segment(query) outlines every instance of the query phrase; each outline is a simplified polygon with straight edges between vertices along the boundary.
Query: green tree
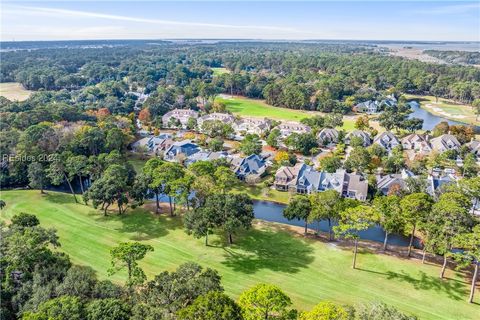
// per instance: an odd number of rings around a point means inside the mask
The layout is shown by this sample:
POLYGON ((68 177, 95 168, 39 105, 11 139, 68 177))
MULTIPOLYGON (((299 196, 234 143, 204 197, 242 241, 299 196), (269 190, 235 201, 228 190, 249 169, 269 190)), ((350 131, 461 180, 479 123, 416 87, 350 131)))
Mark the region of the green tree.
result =
POLYGON ((348 170, 354 170, 358 172, 365 172, 369 167, 371 161, 371 157, 368 151, 368 150, 363 147, 355 147, 351 152, 348 158, 345 163, 345 168, 348 170))
POLYGON ((291 133, 285 140, 285 145, 291 149, 300 152, 305 155, 310 155, 312 149, 318 147, 318 143, 315 135, 311 133, 301 134, 295 133, 291 133))
POLYGON ((131 189, 128 184, 129 180, 127 169, 120 165, 114 164, 109 166, 101 177, 102 178, 97 179, 85 193, 84 198, 85 203, 91 200, 94 208, 97 208, 101 203, 101 207, 106 217, 108 208, 113 204, 116 203, 118 209, 118 213, 121 214, 125 212, 128 201, 127 193, 131 189))
POLYGON ((169 318, 173 317, 178 311, 189 306, 199 297, 211 292, 224 292, 221 283, 221 278, 217 271, 209 268, 204 269, 199 265, 192 262, 188 262, 179 266, 176 271, 172 272, 165 271, 155 276, 154 279, 146 283, 140 291, 140 297, 145 304, 158 308, 164 312, 161 312, 169 318))
POLYGON ((87 166, 88 160, 86 156, 82 155, 77 155, 79 156, 72 156, 68 158, 67 158, 65 166, 66 167, 68 171, 68 175, 70 179, 73 179, 73 177, 77 176, 78 178, 82 193, 83 195, 84 191, 84 186, 83 182, 82 177, 86 175, 88 171, 87 170, 87 166))
POLYGON ((355 319, 362 320, 387 320, 385 319, 392 320, 417 320, 417 317, 408 315, 401 312, 394 307, 393 306, 389 306, 385 304, 380 302, 381 303, 373 303, 368 305, 364 305, 357 309, 357 311, 355 319))
POLYGON ((130 311, 131 309, 129 305, 121 300, 108 298, 109 299, 99 299, 91 301, 86 307, 86 319, 91 320, 130 320, 130 311))
POLYGON ((178 319, 183 320, 242 320, 241 311, 240 307, 236 304, 237 303, 224 293, 216 291, 212 291, 200 296, 189 306, 181 310, 177 313, 178 319))
POLYGON ((251 226, 254 218, 253 205, 252 201, 247 194, 227 194, 224 199, 223 213, 221 211, 222 219, 222 223, 221 227, 227 234, 229 243, 232 244, 233 240, 232 235, 237 233, 240 229, 249 229, 251 226))
POLYGON ((65 295, 78 297, 82 299, 88 299, 92 298, 95 286, 97 283, 97 279, 94 270, 90 267, 73 265, 68 271, 64 278, 62 283, 58 285, 55 291, 58 296, 62 296, 65 295))
POLYGON ((41 163, 37 162, 34 162, 28 165, 28 176, 30 188, 31 187, 35 189, 40 189, 41 194, 45 193, 44 192, 44 188, 47 182, 47 178, 44 167, 41 163))
POLYGON ((260 154, 262 150, 262 146, 261 143, 260 138, 258 135, 254 134, 247 134, 240 144, 240 151, 247 156, 253 154, 260 154))
POLYGON ((351 319, 350 314, 344 308, 329 301, 322 301, 314 307, 311 311, 303 312, 299 315, 299 320, 347 320, 351 319))
POLYGON ((464 158, 463 165, 461 169, 464 177, 469 177, 467 178, 475 177, 477 176, 480 169, 478 165, 477 166, 477 161, 475 155, 471 153, 468 153, 464 158))
POLYGON ((213 176, 215 183, 216 188, 219 192, 224 194, 232 189, 237 185, 238 181, 234 173, 230 168, 222 166, 219 166, 215 171, 213 175, 213 176))
POLYGON ((402 211, 400 205, 400 198, 395 195, 389 195, 384 197, 382 196, 375 198, 373 202, 374 209, 376 210, 379 218, 379 223, 385 231, 385 235, 383 247, 383 250, 387 250, 388 238, 389 234, 401 231, 403 227, 402 211))
POLYGON ((443 256, 443 263, 440 276, 443 280, 447 264, 447 258, 452 255, 451 251, 454 243, 455 237, 463 233, 468 232, 469 228, 472 224, 472 217, 469 212, 471 204, 470 200, 464 195, 454 192, 446 192, 440 196, 437 202, 432 205, 432 224, 436 226, 436 227, 432 233, 432 241, 434 242, 436 251, 443 256))
POLYGON ((48 320, 52 319, 57 320, 84 320, 84 308, 82 303, 78 297, 63 296, 56 298, 52 299, 45 302, 40 305, 37 312, 32 313, 28 312, 23 315, 22 319, 27 320, 48 320))
POLYGON ((281 134, 279 129, 274 128, 274 129, 270 131, 269 135, 267 136, 266 143, 270 146, 274 148, 278 148, 278 144, 281 134))
POLYGON ((462 249, 462 251, 460 251, 455 254, 455 258, 459 263, 459 267, 463 268, 470 267, 473 263, 474 267, 474 270, 471 282, 471 286, 470 293, 468 300, 469 304, 473 302, 476 285, 476 282, 478 278, 480 259, 480 223, 473 228, 471 232, 461 233, 455 236, 453 243, 455 246, 462 249))
POLYGON ((47 176, 50 180, 53 185, 60 185, 65 181, 66 181, 73 196, 76 203, 78 203, 75 193, 71 184, 71 177, 67 177, 67 170, 62 160, 61 161, 57 155, 55 161, 52 161, 47 169, 47 176))
POLYGON ((242 292, 239 298, 238 302, 243 312, 243 316, 245 320, 252 320, 263 319, 267 320, 274 319, 283 319, 289 317, 287 316, 293 312, 289 308, 292 303, 290 298, 277 286, 269 284, 258 284, 253 287, 242 292))
POLYGON ((141 284, 145 281, 146 277, 144 271, 138 266, 138 261, 144 258, 147 253, 154 250, 152 246, 139 243, 140 242, 123 242, 110 250, 111 260, 111 267, 108 271, 109 275, 113 275, 119 271, 126 268, 128 276, 127 281, 127 285, 130 287, 141 284))
POLYGON ((196 238, 205 237, 205 245, 208 246, 208 235, 213 233, 213 230, 217 227, 221 225, 221 216, 219 216, 216 207, 217 203, 215 198, 209 198, 206 203, 205 206, 201 206, 187 212, 184 216, 184 223, 187 234, 192 234, 196 238))
POLYGON ((432 206, 432 200, 427 194, 423 193, 413 193, 406 196, 400 201, 400 205, 403 218, 406 227, 411 229, 410 235, 410 239, 407 256, 410 256, 413 245, 413 241, 418 223, 423 220, 428 216, 432 206))
POLYGON ((186 126, 188 130, 196 130, 197 126, 197 120, 195 118, 191 117, 187 120, 187 122, 186 126))
POLYGON ((367 229, 373 225, 378 219, 375 212, 371 206, 364 205, 360 205, 352 208, 348 208, 344 211, 340 212, 340 217, 338 226, 335 226, 334 229, 335 233, 347 239, 354 239, 354 254, 352 268, 355 269, 356 267, 356 261, 358 248, 359 232, 367 229))
POLYGON ((208 142, 208 146, 211 150, 215 152, 224 150, 223 149, 224 142, 222 139, 218 138, 213 138, 208 142))
POLYGON ((144 182, 155 196, 156 202, 156 212, 158 215, 160 207, 160 203, 159 198, 163 191, 163 184, 157 179, 156 181, 154 178, 154 173, 156 169, 162 165, 163 161, 157 158, 152 158, 147 161, 142 169, 144 175, 142 176, 145 181, 144 182))
POLYGON ((325 157, 320 160, 320 166, 323 172, 324 171, 325 171, 329 173, 333 173, 335 172, 342 167, 342 163, 340 157, 336 156, 332 155, 334 156, 329 156, 325 157))
POLYGON ((462 179, 459 182, 460 188, 463 194, 469 198, 470 198, 473 204, 471 209, 471 213, 473 216, 475 208, 478 204, 478 201, 480 201, 480 177, 472 177, 474 178, 462 179))
POLYGON ((307 233, 307 229, 310 215, 312 208, 310 201, 307 196, 302 195, 298 195, 291 199, 290 201, 283 211, 283 216, 289 220, 295 219, 304 221, 304 230, 305 236, 307 233))
POLYGON ((332 226, 332 222, 338 220, 339 216, 339 205, 341 201, 341 196, 337 191, 333 190, 326 190, 326 191, 310 194, 311 209, 311 213, 310 220, 327 220, 329 227, 329 240, 332 241, 333 239, 332 226))
POLYGON ((153 185, 158 188, 163 190, 161 192, 169 196, 170 213, 173 217, 174 210, 172 200, 173 197, 177 195, 177 190, 175 187, 177 184, 178 180, 184 177, 185 173, 184 169, 180 164, 168 162, 164 162, 154 169, 152 179, 153 177, 153 185))

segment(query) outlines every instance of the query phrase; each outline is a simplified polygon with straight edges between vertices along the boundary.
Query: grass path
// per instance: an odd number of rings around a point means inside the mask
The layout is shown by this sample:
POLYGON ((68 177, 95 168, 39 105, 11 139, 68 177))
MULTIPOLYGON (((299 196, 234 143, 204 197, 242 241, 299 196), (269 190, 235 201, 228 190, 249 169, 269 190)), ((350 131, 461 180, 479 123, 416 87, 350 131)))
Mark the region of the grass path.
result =
MULTIPOLYGON (((352 304, 377 300, 394 305, 406 312, 414 313, 422 319, 475 319, 480 312, 479 305, 465 303, 469 288, 461 275, 452 271, 447 272, 448 281, 438 280, 439 266, 426 265, 389 256, 361 253, 358 260, 359 270, 351 270, 351 251, 329 244, 304 238, 293 234, 283 225, 257 222, 254 229, 234 238, 235 243, 232 247, 224 246, 221 238, 212 236, 212 246, 206 247, 203 239, 195 239, 185 234, 180 219, 163 216, 157 217, 142 209, 131 210, 125 215, 103 217, 100 212, 84 205, 74 203, 71 195, 51 192, 43 197, 38 191, 3 191, 0 196, 8 205, 1 213, 1 220, 9 220, 15 213, 27 212, 36 214, 43 225, 57 229, 63 250, 69 254, 74 263, 91 265, 102 279, 107 277, 106 271, 109 266, 109 249, 121 241, 143 241, 156 249, 140 263, 149 277, 166 270, 173 270, 182 262, 193 261, 217 269, 222 276, 222 281, 227 293, 236 298, 241 291, 259 282, 268 282, 277 284, 290 295, 296 307, 300 309, 308 309, 323 299, 352 304)), ((125 275, 119 274, 112 278, 117 281, 123 280, 125 275)))

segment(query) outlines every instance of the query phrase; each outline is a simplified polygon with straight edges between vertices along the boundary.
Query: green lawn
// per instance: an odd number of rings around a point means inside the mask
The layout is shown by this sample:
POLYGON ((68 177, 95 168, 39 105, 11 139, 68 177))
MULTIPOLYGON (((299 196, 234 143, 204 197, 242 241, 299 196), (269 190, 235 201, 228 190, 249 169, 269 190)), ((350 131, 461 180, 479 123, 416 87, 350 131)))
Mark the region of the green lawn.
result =
POLYGON ((226 73, 230 73, 230 70, 227 69, 223 67, 215 67, 210 69, 213 71, 213 76, 218 76, 226 73))
MULTIPOLYGON (((109 266, 109 249, 121 241, 141 241, 154 246, 155 251, 148 254, 141 264, 149 277, 164 270, 173 270, 182 262, 193 261, 217 269, 222 276, 222 282, 228 294, 236 298, 241 291, 259 282, 268 282, 277 284, 291 296, 295 306, 300 309, 310 308, 321 300, 326 299, 349 304, 377 300, 394 305, 404 311, 416 314, 422 319, 478 319, 480 306, 464 302, 468 294, 468 286, 459 274, 447 271, 448 281, 438 280, 439 266, 426 265, 389 256, 360 253, 358 260, 359 270, 351 270, 351 250, 344 250, 334 244, 326 244, 291 234, 280 225, 272 224, 258 225, 252 230, 234 238, 235 244, 230 248, 217 238, 212 239, 212 246, 206 247, 203 239, 195 239, 185 234, 179 218, 156 217, 142 209, 129 210, 126 215, 103 217, 100 212, 84 205, 74 203, 71 195, 51 192, 45 196, 35 191, 4 191, 0 196, 8 205, 1 213, 1 219, 8 220, 14 213, 27 212, 36 214, 43 225, 57 229, 63 250, 71 256, 74 263, 91 265, 102 278, 107 277, 106 271, 109 266)), ((115 275, 114 280, 122 280, 124 275, 115 275)))
POLYGON ((439 98, 437 104, 435 96, 430 96, 412 95, 406 94, 406 98, 410 100, 416 100, 420 103, 422 108, 428 111, 433 114, 447 118, 453 120, 470 124, 474 124, 479 125, 480 121, 476 121, 476 116, 474 112, 473 107, 468 105, 457 103, 449 99, 439 98))
MULTIPOLYGON (((218 98, 215 100, 225 103, 229 111, 240 116, 249 117, 265 117, 276 120, 297 121, 297 122, 304 118, 306 118, 316 114, 321 114, 320 112, 316 112, 276 107, 270 105, 261 100, 245 98, 236 96, 226 99, 218 98)), ((344 125, 342 128, 346 130, 352 130, 354 127, 354 120, 350 119, 344 119, 344 125)))
POLYGON ((8 82, 6 83, 0 83, 0 96, 2 96, 12 101, 23 101, 27 99, 28 99, 32 92, 33 91, 27 90, 19 83, 13 82, 8 82))
POLYGON ((283 192, 263 187, 259 184, 255 185, 248 185, 244 183, 239 183, 233 190, 234 193, 247 193, 252 199, 259 200, 273 201, 275 202, 287 204, 290 199, 290 192, 283 192))

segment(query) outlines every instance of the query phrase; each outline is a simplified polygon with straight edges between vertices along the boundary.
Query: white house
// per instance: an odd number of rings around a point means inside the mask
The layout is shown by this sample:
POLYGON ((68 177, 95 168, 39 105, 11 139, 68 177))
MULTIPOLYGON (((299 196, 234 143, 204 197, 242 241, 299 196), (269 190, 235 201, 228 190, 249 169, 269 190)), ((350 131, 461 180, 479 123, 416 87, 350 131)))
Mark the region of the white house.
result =
POLYGON ((302 134, 309 133, 311 132, 311 128, 308 126, 298 122, 289 121, 285 121, 280 124, 276 127, 280 132, 281 136, 281 138, 285 138, 294 133, 302 134))
POLYGON ((264 119, 260 118, 250 118, 246 117, 238 120, 232 123, 232 127, 237 135, 250 134, 255 134, 260 135, 268 131, 271 127, 271 121, 265 118, 264 119))
POLYGON ((456 137, 450 134, 444 134, 436 138, 431 139, 430 144, 431 142, 432 149, 437 152, 440 153, 444 152, 448 150, 456 150, 458 151, 461 146, 460 142, 458 141, 456 137))
POLYGON ((381 133, 375 137, 374 142, 374 143, 379 145, 389 152, 394 148, 399 145, 400 145, 400 142, 396 136, 392 133, 388 131, 381 133))
POLYGON ((226 113, 212 113, 199 117, 197 120, 197 124, 199 128, 200 128, 202 124, 206 121, 213 121, 215 120, 220 121, 227 124, 231 124, 235 121, 235 117, 233 115, 226 113))
POLYGON ((363 140, 363 146, 366 147, 370 145, 371 145, 371 138, 369 133, 361 130, 353 130, 347 134, 344 140, 347 145, 350 145, 351 143, 351 139, 355 137, 357 137, 363 140))
POLYGON ((320 145, 323 145, 334 144, 338 143, 339 133, 336 129, 330 128, 324 128, 318 133, 317 138, 320 145))
POLYGON ((171 127, 171 119, 175 119, 180 123, 183 128, 186 128, 189 119, 192 118, 197 119, 198 117, 198 112, 195 111, 190 109, 175 109, 168 112, 164 115, 162 117, 162 123, 165 128, 171 127))

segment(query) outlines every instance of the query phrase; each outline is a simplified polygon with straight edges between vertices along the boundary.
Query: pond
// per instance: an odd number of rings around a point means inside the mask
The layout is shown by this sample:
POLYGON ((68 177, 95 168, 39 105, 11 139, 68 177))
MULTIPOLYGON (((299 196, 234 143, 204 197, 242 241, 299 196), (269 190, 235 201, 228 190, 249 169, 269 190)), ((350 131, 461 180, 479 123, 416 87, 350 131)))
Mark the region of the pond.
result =
MULTIPOLYGON (((255 218, 267 221, 282 223, 290 225, 304 227, 304 221, 298 220, 292 220, 290 221, 283 216, 283 209, 287 206, 285 205, 268 201, 254 201, 254 210, 255 218)), ((380 226, 374 226, 364 231, 360 232, 361 239, 383 243, 384 239, 385 233, 380 226)), ((409 238, 402 235, 393 234, 389 236, 388 243, 389 245, 404 246, 408 246, 409 242, 409 238)), ((324 232, 328 232, 328 222, 324 220, 319 223, 308 224, 309 228, 316 230, 319 229, 324 232)), ((415 247, 420 247, 419 239, 416 239, 415 243, 415 247)))
MULTIPOLYGON (((254 214, 256 219, 273 222, 281 223, 294 226, 304 227, 304 221, 298 220, 290 220, 290 221, 283 216, 283 211, 286 205, 269 201, 254 200, 253 203, 254 214)), ((384 230, 379 226, 374 226, 359 233, 362 240, 363 239, 383 243, 385 235, 384 230)), ((389 235, 388 244, 391 245, 402 246, 406 247, 409 243, 409 238, 403 235, 393 234, 389 235)), ((322 219, 322 221, 309 224, 308 227, 314 230, 319 230, 324 232, 328 232, 328 221, 322 219)), ((160 202, 168 202, 168 197, 165 196, 160 197, 160 202)), ((420 243, 419 239, 415 239, 415 247, 420 248, 420 243)))
MULTIPOLYGON (((451 125, 468 125, 468 124, 452 120, 439 116, 435 115, 424 109, 422 109, 418 103, 411 103, 410 105, 413 111, 409 116, 409 118, 419 118, 424 120, 422 129, 427 130, 431 130, 439 123, 443 121, 447 122, 451 125)), ((480 131, 480 126, 475 126, 476 132, 480 131)), ((411 102, 416 102, 415 100, 411 102)))
MULTIPOLYGON (((281 223, 294 226, 304 227, 304 222, 299 220, 292 220, 290 221, 283 216, 283 211, 286 205, 269 201, 253 200, 253 206, 255 218, 266 221, 281 223)), ((374 226, 359 233, 361 239, 383 243, 384 239, 385 233, 380 226, 374 226)), ((402 246, 406 247, 409 243, 409 238, 403 235, 393 234, 389 235, 388 244, 391 245, 402 246)), ((310 229, 328 232, 328 223, 326 220, 317 222, 307 225, 310 229)), ((56 187, 49 186, 48 190, 71 193, 68 187, 66 184, 56 187)), ((81 199, 81 193, 79 189, 78 183, 72 183, 78 198, 81 199)), ((158 199, 163 203, 169 203, 169 196, 163 195, 158 199)), ((415 239, 415 247, 420 248, 420 243, 419 239, 415 239)), ((154 197, 149 200, 155 201, 154 197)))

